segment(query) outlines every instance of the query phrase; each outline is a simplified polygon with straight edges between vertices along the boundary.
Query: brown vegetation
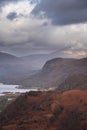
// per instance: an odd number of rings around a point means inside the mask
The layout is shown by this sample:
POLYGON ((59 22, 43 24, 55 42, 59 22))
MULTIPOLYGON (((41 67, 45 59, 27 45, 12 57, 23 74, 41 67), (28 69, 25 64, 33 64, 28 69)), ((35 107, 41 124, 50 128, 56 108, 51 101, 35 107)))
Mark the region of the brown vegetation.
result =
POLYGON ((87 130, 87 91, 73 90, 72 91, 68 91, 61 94, 58 94, 54 92, 33 92, 27 93, 18 97, 18 99, 16 100, 6 108, 7 109, 3 111, 0 116, 0 130, 49 130, 87 130))

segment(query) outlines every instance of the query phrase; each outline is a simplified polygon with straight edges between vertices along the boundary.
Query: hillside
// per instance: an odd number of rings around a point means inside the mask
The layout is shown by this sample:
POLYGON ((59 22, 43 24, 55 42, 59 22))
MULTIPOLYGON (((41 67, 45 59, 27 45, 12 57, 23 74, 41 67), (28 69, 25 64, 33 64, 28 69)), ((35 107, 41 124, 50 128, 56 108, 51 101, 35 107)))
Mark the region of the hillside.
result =
POLYGON ((72 75, 65 79, 65 81, 58 86, 56 90, 57 92, 61 92, 60 93, 65 91, 74 89, 87 90, 87 74, 83 73, 85 74, 76 74, 72 75))
POLYGON ((69 76, 76 75, 85 75, 83 74, 87 75, 87 58, 81 59, 69 59, 58 58, 54 59, 47 61, 45 65, 43 66, 42 70, 40 70, 38 74, 35 75, 30 77, 23 82, 24 85, 28 87, 33 86, 44 88, 55 87, 57 87, 66 80, 69 76))
POLYGON ((87 130, 87 91, 74 90, 72 91, 68 91, 61 94, 58 94, 54 92, 33 92, 27 93, 24 95, 22 95, 19 97, 12 103, 1 113, 0 118, 0 130, 49 130, 87 130))

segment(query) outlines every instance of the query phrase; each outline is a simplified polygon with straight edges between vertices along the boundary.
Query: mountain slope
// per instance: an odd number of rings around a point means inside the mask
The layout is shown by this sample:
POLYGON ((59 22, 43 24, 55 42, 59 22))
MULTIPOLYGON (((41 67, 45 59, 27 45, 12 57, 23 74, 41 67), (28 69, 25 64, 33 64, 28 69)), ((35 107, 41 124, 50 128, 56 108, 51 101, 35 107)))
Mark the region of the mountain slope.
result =
POLYGON ((58 86, 56 90, 58 92, 63 92, 68 90, 77 89, 83 90, 87 90, 87 74, 75 74, 70 76, 66 79, 65 80, 65 81, 58 86))
POLYGON ((32 76, 24 81, 23 84, 24 82, 25 86, 29 87, 31 86, 35 86, 43 88, 56 87, 66 80, 67 78, 68 77, 75 74, 76 75, 83 74, 87 74, 87 58, 81 59, 69 59, 57 58, 52 60, 51 60, 47 62, 46 63, 43 67, 42 70, 39 71, 39 73, 33 76, 32 76))
POLYGON ((5 111, 3 111, 0 115, 0 130, 49 130, 87 130, 87 91, 73 90, 75 91, 68 91, 61 94, 59 94, 52 92, 34 92, 26 93, 25 95, 21 95, 18 99, 7 107, 5 111))

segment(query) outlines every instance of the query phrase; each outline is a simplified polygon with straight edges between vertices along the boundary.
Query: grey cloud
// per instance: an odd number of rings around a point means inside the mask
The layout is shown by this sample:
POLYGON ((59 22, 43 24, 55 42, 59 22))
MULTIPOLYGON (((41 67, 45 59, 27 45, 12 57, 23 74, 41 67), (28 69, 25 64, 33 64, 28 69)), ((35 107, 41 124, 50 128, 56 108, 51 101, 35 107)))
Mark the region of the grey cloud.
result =
POLYGON ((7 16, 8 19, 11 20, 15 20, 13 19, 17 18, 17 13, 15 12, 10 12, 7 16))
MULTIPOLYGON (((25 17, 24 15, 20 14, 16 11, 12 10, 8 15, 6 14, 5 17, 7 16, 7 18, 6 19, 0 19, 2 20, 0 26, 0 51, 4 51, 12 53, 19 55, 25 55, 34 53, 42 53, 56 51, 56 55, 59 56, 65 56, 71 54, 69 55, 73 57, 74 53, 76 53, 76 55, 82 53, 83 55, 85 54, 84 51, 87 52, 87 40, 86 38, 87 32, 86 27, 87 29, 87 24, 68 25, 66 26, 56 26, 60 24, 69 24, 74 23, 85 22, 87 17, 85 11, 86 13, 86 8, 87 2, 83 0, 84 1, 78 0, 53 0, 55 1, 49 0, 42 0, 34 9, 32 13, 35 15, 37 15, 42 11, 46 12, 44 16, 45 16, 51 19, 52 19, 53 24, 58 24, 56 25, 52 25, 48 19, 44 19, 42 16, 43 19, 39 19, 35 17, 25 17), (16 18, 18 18, 17 20, 13 20, 16 18), (8 17, 10 20, 7 20, 8 17), (79 2, 78 4, 76 3, 79 2), (83 49, 85 49, 86 47, 86 50, 83 49)), ((3 12, 1 12, 2 14, 3 16, 3 12)))
MULTIPOLYGON (((61 27, 56 30, 58 32, 55 32, 55 25, 54 27, 50 26, 51 27, 45 26, 37 26, 37 30, 36 28, 35 30, 29 27, 30 25, 25 23, 25 24, 27 28, 25 29, 18 28, 17 31, 11 32, 11 34, 9 36, 7 35, 4 36, 4 40, 3 38, 0 44, 0 48, 3 48, 3 50, 7 49, 7 52, 12 52, 19 55, 24 55, 34 53, 38 53, 42 51, 42 53, 44 52, 45 54, 45 50, 49 52, 50 51, 48 50, 53 51, 57 50, 58 53, 56 54, 59 56, 64 56, 69 55, 70 51, 73 53, 72 56, 73 58, 74 50, 76 53, 76 50, 85 50, 83 49, 87 48, 86 39, 86 32, 80 32, 85 28, 79 29, 79 32, 75 31, 75 29, 74 30, 70 28, 70 26, 65 26, 61 27), (80 34, 83 37, 79 37, 80 34), (72 42, 73 40, 74 42, 74 43, 72 42), (80 45, 81 43, 81 47, 80 45)), ((74 25, 70 25, 73 27, 71 28, 76 28, 72 26, 74 25)), ((80 27, 78 26, 78 28, 82 28, 80 27)), ((85 26, 86 28, 87 26, 87 25, 85 26)))
POLYGON ((45 16, 52 20, 52 23, 58 25, 56 24, 62 25, 69 24, 78 23, 87 22, 87 0, 53 0, 55 1, 51 0, 41 0, 40 3, 38 3, 32 12, 32 14, 39 16, 38 15, 40 16, 40 13, 43 12, 44 12, 44 18, 45 16))

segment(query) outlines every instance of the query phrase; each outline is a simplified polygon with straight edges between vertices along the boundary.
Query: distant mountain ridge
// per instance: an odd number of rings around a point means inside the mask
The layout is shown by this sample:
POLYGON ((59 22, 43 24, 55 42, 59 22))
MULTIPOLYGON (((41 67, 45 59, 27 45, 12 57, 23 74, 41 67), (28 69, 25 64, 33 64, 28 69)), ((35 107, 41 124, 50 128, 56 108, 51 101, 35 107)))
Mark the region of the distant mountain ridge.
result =
POLYGON ((17 57, 13 55, 8 53, 2 52, 0 52, 0 58, 14 58, 12 57, 16 58, 17 57))
MULTIPOLYGON (((87 59, 86 57, 81 59, 77 59, 63 58, 55 58, 50 60, 46 60, 51 58, 50 57, 48 54, 43 54, 31 55, 27 56, 19 57, 6 53, 0 52, 0 82, 10 84, 20 84, 25 86, 26 87, 30 87, 47 88, 54 88, 58 87, 58 92, 59 91, 64 91, 68 89, 70 89, 71 85, 69 88, 68 81, 72 81, 72 78, 75 74, 76 80, 75 77, 73 82, 71 82, 72 86, 74 82, 79 82, 80 79, 76 77, 82 77, 83 75, 84 79, 86 79, 87 71, 87 59), (67 85, 66 83, 67 88, 64 87, 65 81, 67 81, 67 85), (42 67, 40 66, 43 66, 41 70, 37 71, 42 67), (59 87, 62 83, 63 86, 61 87, 59 87), (44 62, 47 61, 46 63, 44 62), (59 89, 61 88, 61 90, 59 89)), ((87 89, 86 85, 83 84, 84 88, 86 88, 87 89)), ((82 88, 81 86, 78 87, 82 88)), ((82 79, 81 82, 83 82, 82 79)), ((75 86, 72 87, 75 88, 75 86)), ((79 83, 75 83, 77 84, 79 83)))
POLYGON ((16 61, 15 64, 16 62, 20 63, 20 61, 23 65, 25 63, 28 68, 29 65, 30 70, 38 70, 42 68, 42 67, 49 58, 50 60, 50 55, 48 54, 35 54, 24 56, 19 57, 8 53, 2 52, 0 52, 0 62, 3 62, 1 63, 6 62, 14 62, 14 59, 16 61))
POLYGON ((0 52, 0 82, 8 83, 9 85, 9 83, 12 84, 20 84, 21 82, 22 81, 27 78, 31 75, 32 75, 42 68, 46 61, 47 61, 53 57, 52 55, 48 54, 34 54, 20 57, 7 53, 3 52, 0 52))
POLYGON ((26 78, 30 76, 28 75, 34 74, 34 70, 36 72, 32 66, 32 64, 29 59, 28 63, 26 60, 24 60, 20 57, 15 56, 4 52, 0 52, 0 82, 10 84, 18 84, 22 81, 21 80, 26 78))
POLYGON ((18 60, 18 57, 15 56, 11 54, 3 52, 0 52, 0 62, 4 62, 7 61, 5 62, 12 60, 13 61, 14 60, 18 60))

